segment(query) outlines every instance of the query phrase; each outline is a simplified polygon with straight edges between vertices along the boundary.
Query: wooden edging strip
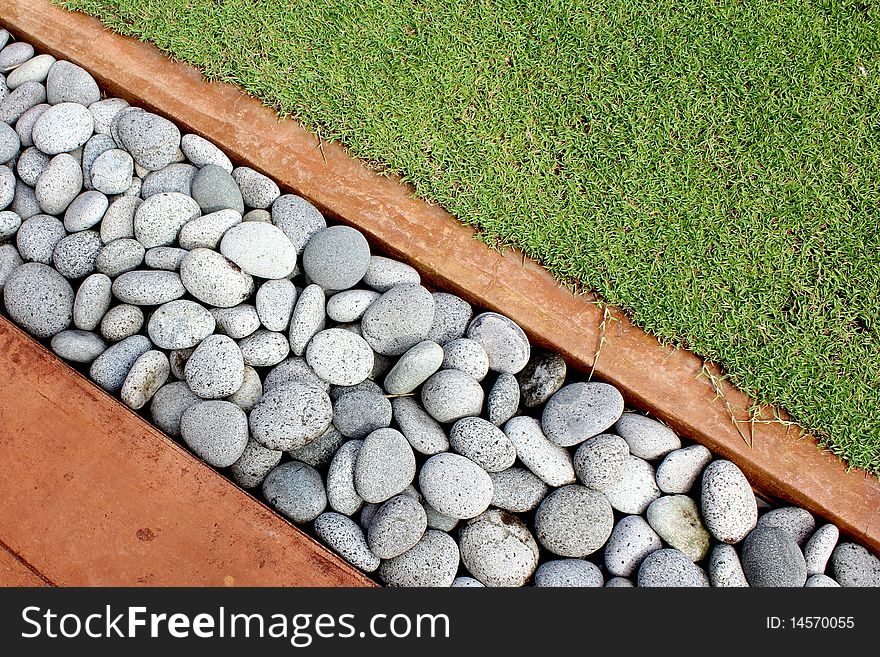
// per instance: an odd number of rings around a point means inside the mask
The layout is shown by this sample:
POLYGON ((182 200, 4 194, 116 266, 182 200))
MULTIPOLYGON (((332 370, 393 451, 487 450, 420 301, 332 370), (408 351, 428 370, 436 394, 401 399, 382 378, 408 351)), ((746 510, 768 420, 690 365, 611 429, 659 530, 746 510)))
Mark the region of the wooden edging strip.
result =
POLYGON ((98 21, 84 15, 67 13, 44 0, 0 0, 2 20, 10 30, 25 34, 37 48, 77 63, 90 70, 108 91, 161 114, 218 144, 236 161, 255 167, 314 203, 330 217, 361 228, 381 249, 415 266, 430 283, 454 291, 473 302, 513 317, 536 343, 549 346, 563 354, 571 364, 622 388, 629 405, 657 416, 678 431, 737 463, 762 494, 799 504, 837 523, 845 533, 880 552, 880 481, 860 471, 849 472, 832 454, 821 450, 793 424, 748 422, 752 400, 732 387, 716 382, 720 372, 687 351, 663 347, 617 311, 606 313, 587 297, 574 295, 559 286, 544 269, 515 252, 498 253, 473 240, 473 232, 441 209, 414 198, 412 189, 392 177, 379 176, 335 144, 322 144, 294 121, 279 123, 274 113, 233 86, 205 82, 195 69, 170 60, 155 48, 104 30, 98 21))

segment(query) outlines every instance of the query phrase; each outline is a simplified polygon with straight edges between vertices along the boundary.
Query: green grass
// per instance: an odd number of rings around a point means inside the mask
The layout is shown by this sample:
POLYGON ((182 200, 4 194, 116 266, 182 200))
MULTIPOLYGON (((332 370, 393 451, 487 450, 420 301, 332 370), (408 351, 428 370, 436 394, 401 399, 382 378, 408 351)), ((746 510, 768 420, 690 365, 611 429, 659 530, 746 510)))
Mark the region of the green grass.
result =
POLYGON ((342 141, 355 154, 406 176, 423 198, 437 201, 492 243, 518 246, 564 281, 583 285, 622 307, 647 331, 722 364, 733 382, 762 401, 781 405, 852 466, 880 471, 880 3, 803 0, 753 1, 612 0, 435 2, 387 0, 69 0, 61 4, 99 16, 113 29, 154 43, 177 58, 201 67, 209 77, 235 83, 329 139, 342 141))

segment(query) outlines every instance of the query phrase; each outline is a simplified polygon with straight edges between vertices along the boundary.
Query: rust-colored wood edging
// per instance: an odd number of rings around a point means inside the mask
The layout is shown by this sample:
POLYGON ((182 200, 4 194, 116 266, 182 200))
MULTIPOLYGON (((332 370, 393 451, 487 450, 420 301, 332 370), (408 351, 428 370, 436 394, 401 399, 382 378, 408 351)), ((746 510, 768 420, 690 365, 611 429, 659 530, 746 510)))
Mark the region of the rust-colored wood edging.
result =
POLYGON ((499 254, 474 241, 473 233, 440 208, 414 198, 412 189, 395 178, 379 176, 335 144, 323 144, 292 120, 279 123, 274 113, 233 86, 205 82, 194 68, 171 61, 155 48, 104 30, 98 21, 83 15, 66 13, 44 0, 0 0, 0 14, 8 29, 25 34, 40 49, 75 62, 90 70, 107 90, 163 115, 218 144, 234 159, 262 171, 313 202, 329 216, 358 227, 387 252, 417 267, 429 282, 458 293, 472 301, 515 318, 536 343, 554 347, 576 367, 587 370, 595 365, 595 375, 622 388, 630 406, 649 412, 683 434, 706 445, 717 454, 736 462, 762 494, 797 503, 837 523, 844 532, 880 552, 880 483, 875 477, 847 469, 832 454, 817 449, 814 440, 801 436, 798 427, 772 423, 734 425, 730 415, 746 421, 753 400, 731 387, 723 384, 723 399, 718 399, 716 384, 703 375, 703 361, 687 351, 664 347, 615 311, 609 319, 588 297, 576 296, 561 288, 544 269, 515 252, 499 254))

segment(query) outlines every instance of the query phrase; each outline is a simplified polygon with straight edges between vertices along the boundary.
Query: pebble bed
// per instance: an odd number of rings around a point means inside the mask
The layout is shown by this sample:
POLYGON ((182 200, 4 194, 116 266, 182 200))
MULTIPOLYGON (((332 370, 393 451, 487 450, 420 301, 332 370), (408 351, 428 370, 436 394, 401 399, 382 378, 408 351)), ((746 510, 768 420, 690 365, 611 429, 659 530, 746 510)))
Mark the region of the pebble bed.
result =
POLYGON ((582 380, 557 354, 535 349, 513 319, 480 310, 455 295, 429 291, 411 266, 376 254, 359 230, 328 223, 315 207, 250 167, 236 166, 213 144, 119 98, 105 98, 87 70, 44 54, 0 30, 0 287, 7 316, 201 458, 315 536, 353 565, 390 586, 880 586, 880 559, 799 507, 772 508, 757 497, 740 469, 650 418, 625 410, 622 393, 609 384, 582 380))

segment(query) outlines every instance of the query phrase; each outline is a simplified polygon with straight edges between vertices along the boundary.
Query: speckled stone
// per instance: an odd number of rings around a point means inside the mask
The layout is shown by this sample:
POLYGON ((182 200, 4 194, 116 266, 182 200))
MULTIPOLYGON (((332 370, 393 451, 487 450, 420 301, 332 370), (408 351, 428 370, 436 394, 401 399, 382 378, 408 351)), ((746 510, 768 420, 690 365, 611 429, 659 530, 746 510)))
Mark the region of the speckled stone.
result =
POLYGON ((142 335, 133 335, 111 346, 93 361, 90 370, 90 378, 106 391, 115 393, 120 391, 129 372, 137 359, 143 354, 150 350, 151 345, 149 339, 142 335))
POLYGON ((112 201, 101 222, 100 231, 101 237, 105 244, 121 238, 134 238, 133 220, 137 210, 143 202, 138 196, 121 196, 112 201))
POLYGON ((371 288, 380 292, 386 292, 397 285, 406 284, 421 284, 420 274, 411 266, 396 260, 380 256, 372 256, 362 282, 371 288))
POLYGON ((701 445, 693 445, 685 448, 674 450, 667 454, 656 470, 656 480, 661 491, 668 494, 683 494, 688 493, 699 479, 704 469, 712 461, 712 456, 708 449, 701 445))
POLYGON ((816 522, 813 516, 807 510, 797 507, 782 507, 768 511, 759 517, 757 526, 764 527, 775 527, 786 531, 801 548, 814 531, 816 526, 816 522))
POLYGON ((107 344, 100 336, 93 332, 78 330, 66 330, 58 333, 52 338, 51 347, 54 353, 65 360, 78 363, 89 364, 107 349, 107 344))
POLYGON ((122 304, 109 309, 101 321, 100 328, 101 335, 110 342, 117 342, 134 335, 140 331, 144 323, 144 315, 142 310, 136 306, 126 304, 122 304))
POLYGON ((321 380, 311 369, 306 362, 304 358, 294 356, 283 361, 269 371, 264 378, 264 388, 267 390, 280 384, 288 382, 297 382, 316 387, 327 392, 330 388, 329 384, 321 380))
POLYGON ((434 315, 434 301, 430 293, 420 285, 405 284, 394 287, 372 303, 364 314, 361 324, 363 335, 374 351, 386 355, 394 356, 401 355, 413 346, 426 338, 432 324, 434 315))
POLYGON ((291 281, 284 279, 264 281, 257 291, 255 298, 255 305, 260 321, 267 330, 284 332, 288 330, 297 296, 297 291, 295 286, 291 281))
POLYGON ((38 179, 34 191, 37 202, 41 211, 47 214, 54 215, 61 215, 79 193, 82 187, 82 173, 79 163, 68 152, 54 156, 38 179))
POLYGON ((94 331, 99 325, 110 306, 112 297, 111 289, 112 283, 109 277, 103 274, 97 273, 89 276, 82 282, 76 294, 73 309, 73 323, 77 328, 87 331, 94 331))
POLYGON ((706 573, 679 550, 665 548, 653 552, 645 558, 638 570, 638 587, 709 587, 709 582, 706 573))
POLYGON ((93 134, 94 124, 93 117, 86 107, 76 103, 65 102, 59 104, 55 104, 43 113, 36 122, 32 131, 32 140, 37 148, 48 155, 55 155, 72 151, 84 145, 93 134))
POLYGON ((534 587, 602 587, 604 579, 600 570, 596 565, 588 561, 580 559, 559 559, 543 563, 536 571, 534 577, 534 587))
POLYGON ((186 291, 177 272, 145 270, 136 270, 123 273, 114 280, 112 290, 115 297, 121 302, 133 305, 144 306, 160 305, 177 299, 183 296, 186 291))
MULTIPOLYGON (((29 147, 19 155, 16 165, 16 171, 20 179, 26 184, 30 186, 35 186, 40 176, 49 164, 52 159, 34 147, 29 147)), ((1 123, 0 126, 6 125, 1 123)))
POLYGON ((98 134, 110 135, 112 124, 120 112, 129 107, 128 102, 120 98, 107 98, 93 103, 88 106, 89 110, 93 115, 95 123, 95 132, 98 134))
POLYGON ((356 390, 349 393, 342 395, 335 400, 333 405, 334 423, 338 430, 345 436, 351 438, 362 438, 379 429, 390 427, 392 416, 392 408, 391 403, 385 396, 366 390, 356 390))
POLYGON ((470 376, 458 370, 442 370, 432 375, 423 385, 421 391, 421 399, 424 409, 437 421, 443 423, 453 422, 464 417, 479 415, 483 407, 484 393, 482 387, 470 376))
POLYGON ((195 134, 185 134, 181 139, 180 147, 187 158, 193 164, 198 167, 202 167, 208 164, 212 164, 221 167, 230 173, 234 170, 232 164, 228 157, 217 146, 200 136, 195 134))
POLYGON ((518 373, 526 366, 530 357, 530 344, 525 334, 519 326, 509 318, 494 312, 485 312, 475 316, 468 326, 466 336, 482 345, 488 356, 490 369, 497 372, 518 373))
MULTIPOLYGON (((8 209, 15 212, 24 220, 39 214, 43 211, 37 199, 34 188, 31 187, 18 180, 15 184, 14 196, 11 204, 8 209)), ((0 195, 4 186, 2 178, 6 176, 0 176, 0 195)), ((0 167, 0 171, 9 170, 4 167, 0 167)))
POLYGON ((614 528, 605 547, 604 558, 605 565, 610 574, 617 576, 630 577, 635 573, 643 560, 651 553, 664 547, 660 537, 642 516, 630 515, 621 519, 614 528))
POLYGON ((412 449, 404 436, 394 429, 384 428, 373 432, 366 437, 357 458, 354 475, 355 487, 359 496, 367 502, 382 502, 400 493, 414 481, 416 470, 415 458, 412 449))
POLYGON ((171 436, 176 437, 180 436, 180 422, 184 412, 191 407, 204 401, 190 390, 186 383, 181 381, 175 381, 162 386, 153 397, 150 406, 150 413, 155 424, 163 431, 171 436))
POLYGON ((427 338, 443 346, 450 341, 464 337, 468 326, 473 316, 473 310, 469 303, 455 295, 442 292, 436 292, 432 294, 435 304, 435 311, 434 320, 428 334, 427 338))
POLYGON ((331 460, 327 476, 327 493, 330 506, 336 511, 347 516, 353 515, 364 505, 364 501, 358 493, 355 486, 355 468, 358 457, 363 444, 363 440, 349 440, 341 445, 331 460))
POLYGON ((493 486, 493 494, 491 502, 491 506, 515 513, 523 513, 534 510, 547 494, 549 489, 546 484, 528 470, 517 467, 512 467, 505 470, 489 473, 493 486))
MULTIPOLYGON (((263 386, 258 372, 251 366, 245 364, 244 375, 242 384, 236 392, 225 399, 235 404, 248 414, 263 395, 263 386)), ((183 350, 176 350, 171 353, 178 353, 183 350)))
POLYGON ((103 245, 97 232, 88 230, 71 234, 59 241, 53 252, 53 265, 58 272, 69 279, 79 279, 89 275, 95 271, 97 256, 103 245))
POLYGON ((309 342, 306 351, 306 361, 313 371, 323 380, 333 385, 350 386, 360 383, 368 378, 373 368, 373 352, 364 339, 353 333, 339 328, 332 328, 317 332, 309 342))
POLYGON ((23 41, 15 41, 4 47, 0 53, 0 71, 7 71, 23 64, 34 57, 35 51, 32 45, 23 41))
POLYGON ((237 340, 249 336, 260 327, 260 321, 255 306, 251 304, 240 304, 229 308, 211 308, 210 311, 217 323, 219 332, 237 340))
POLYGON ((492 481, 486 472, 471 460, 456 454, 442 453, 430 457, 422 467, 419 476, 419 486, 428 504, 441 513, 450 517, 461 519, 473 518, 487 509, 491 501, 493 492, 492 481))
MULTIPOLYGON (((173 163, 157 171, 151 172, 143 179, 141 193, 142 198, 146 199, 156 194, 173 192, 190 195, 193 180, 198 170, 194 165, 179 163, 173 163)), ((133 160, 132 169, 129 173, 129 180, 133 172, 133 160)))
POLYGON ((11 205, 15 198, 17 184, 14 173, 10 167, 4 166, 0 166, 0 211, 11 205))
POLYGON ((105 245, 99 252, 96 259, 95 266, 97 271, 110 277, 114 278, 126 272, 136 270, 144 261, 145 250, 141 244, 134 239, 126 238, 120 238, 105 245))
MULTIPOLYGON (((173 350, 168 354, 171 368, 171 374, 176 380, 185 381, 185 366, 187 361, 194 351, 194 347, 189 349, 173 350)), ((247 367, 245 371, 247 373, 247 367)))
POLYGON ((604 584, 605 588, 634 588, 635 585, 630 579, 621 577, 613 577, 604 584))
POLYGON ((314 523, 315 534, 333 550, 347 561, 364 572, 373 572, 380 566, 380 558, 371 551, 360 527, 351 519, 341 514, 333 512, 326 512, 317 517, 314 523))
POLYGON ((504 431, 516 449, 518 458, 524 465, 549 486, 557 487, 572 483, 576 480, 571 456, 567 450, 550 442, 542 432, 539 422, 533 418, 525 416, 517 416, 510 419, 504 426, 504 431))
POLYGON ((450 430, 449 441, 453 450, 471 460, 489 473, 504 470, 512 466, 516 458, 516 449, 504 432, 488 421, 477 417, 466 417, 457 421, 450 430))
POLYGON ((490 390, 486 401, 488 420, 497 426, 501 426, 517 413, 520 400, 520 391, 518 383, 514 375, 507 373, 501 373, 490 390))
POLYGON ((10 244, 0 244, 0 292, 2 292, 8 279, 12 275, 13 271, 24 263, 15 247, 10 244))
POLYGON ((69 327, 71 322, 74 302, 74 293, 70 285, 57 271, 41 263, 25 263, 17 268, 9 275, 3 288, 4 303, 7 312, 12 320, 36 338, 48 338, 69 327))
POLYGON ((199 248, 191 251, 185 256, 180 266, 180 278, 187 291, 197 299, 211 306, 229 308, 242 303, 253 293, 255 286, 253 278, 221 254, 207 249, 199 248))
POLYGON ((232 176, 239 188, 246 207, 262 209, 269 208, 280 195, 280 190, 278 186, 273 180, 249 167, 244 166, 235 168, 232 172, 232 176))
POLYGON ((192 391, 204 399, 217 399, 226 397, 236 392, 243 382, 244 372, 244 363, 241 351, 236 343, 227 336, 214 334, 201 341, 187 361, 185 368, 186 381, 192 391))
POLYGON ((626 460, 630 453, 627 443, 621 437, 611 434, 601 434, 587 440, 579 446, 574 456, 574 466, 578 479, 587 487, 596 490, 603 491, 613 487, 618 484, 623 476, 626 460))
POLYGON ((259 222, 245 222, 234 225, 225 232, 220 243, 220 252, 247 273, 265 279, 281 279, 291 275, 296 265, 296 249, 282 230, 271 224, 259 222))
POLYGON ((316 439, 304 446, 296 450, 290 451, 290 456, 295 460, 301 461, 310 465, 316 468, 322 468, 329 465, 334 455, 339 448, 347 439, 331 424, 325 432, 316 439))
POLYGON ((201 214, 199 207, 191 197, 177 192, 154 194, 141 203, 136 210, 133 219, 134 235, 145 248, 171 245, 177 240, 179 232, 184 225, 201 214))
POLYGON ((357 284, 363 277, 370 263, 370 248, 364 236, 356 229, 346 226, 333 226, 320 230, 310 237, 302 253, 302 268, 309 280, 327 290, 346 290, 357 284))
POLYGON ((244 358, 245 364, 254 367, 272 367, 283 361, 288 355, 290 350, 287 338, 283 333, 269 331, 264 329, 259 329, 252 334, 242 339, 238 343, 244 358))
POLYGON ((830 561, 830 567, 833 578, 843 587, 880 587, 880 559, 861 546, 850 542, 842 542, 834 549, 830 561))
POLYGON ((565 386, 551 396, 545 405, 541 420, 543 429, 548 438, 554 443, 564 447, 576 445, 609 429, 622 416, 624 405, 622 394, 612 385, 601 383, 577 382, 565 386))
POLYGON ((153 343, 160 348, 170 350, 185 349, 194 347, 214 332, 216 323, 209 311, 196 302, 181 299, 164 304, 153 313, 148 324, 148 334, 153 343))
POLYGON ((262 492, 268 503, 276 510, 296 523, 300 524, 312 521, 324 511, 327 505, 327 497, 323 481, 319 473, 312 467, 298 461, 289 461, 279 465, 267 475, 262 485, 262 492))
POLYGON ((371 290, 353 289, 336 293, 327 301, 326 310, 328 317, 334 321, 344 323, 360 321, 364 313, 371 303, 380 297, 381 293, 371 290))
POLYGON ((332 406, 328 395, 321 389, 310 385, 294 382, 288 382, 268 388, 250 414, 250 425, 253 438, 268 448, 285 451, 298 449, 319 437, 330 425, 332 417, 332 406))
POLYGON ((840 584, 830 577, 823 574, 817 574, 808 577, 804 586, 806 588, 817 588, 821 587, 826 588, 835 588, 840 587, 840 584))
POLYGON ((646 518, 653 530, 671 547, 678 549, 684 553, 693 561, 700 561, 708 554, 711 538, 702 523, 697 505, 691 498, 684 495, 661 496, 652 502, 646 511, 646 518))
POLYGON ((639 458, 630 455, 626 458, 621 476, 617 483, 603 491, 614 509, 622 513, 631 514, 641 514, 645 512, 650 504, 661 495, 656 485, 654 469, 651 464, 639 458))
POLYGON ((131 183, 134 161, 128 153, 120 149, 111 149, 97 156, 90 169, 90 177, 91 185, 97 190, 106 194, 122 194, 128 189, 131 183))
POLYGON ((427 517, 424 509, 418 501, 406 495, 397 495, 382 504, 372 516, 367 533, 367 539, 371 552, 381 559, 390 559, 402 554, 416 545, 427 529, 427 517))
POLYGON ((467 338, 459 338, 448 342, 442 347, 443 353, 442 368, 447 369, 454 369, 462 371, 472 376, 475 380, 480 381, 486 376, 489 370, 488 356, 482 346, 475 341, 467 338))
POLYGON ((249 489, 261 486, 266 477, 279 463, 283 455, 283 452, 267 449, 254 440, 249 440, 238 460, 230 466, 230 477, 242 488, 249 489))
POLYGON ((758 526, 748 534, 741 548, 741 562, 746 579, 752 587, 803 587, 807 577, 805 561, 802 553, 795 541, 789 533, 776 527, 766 527, 758 526))
POLYGON ((443 532, 429 529, 418 543, 413 548, 393 559, 383 561, 378 570, 379 579, 388 586, 403 587, 449 587, 454 580, 459 567, 460 557, 458 546, 452 537, 443 532))
POLYGON ((262 209, 252 209, 244 214, 242 218, 243 221, 255 221, 269 223, 272 221, 270 212, 262 209))
POLYGON ((48 103, 55 105, 62 103, 76 103, 86 107, 100 100, 100 90, 94 78, 84 68, 67 61, 61 60, 54 63, 47 73, 46 83, 48 103))
POLYGON ((561 388, 564 383, 567 373, 567 367, 565 361, 557 354, 541 350, 532 352, 531 356, 525 368, 516 375, 520 387, 522 404, 528 408, 534 408, 544 403, 561 388))
POLYGON ((829 523, 824 525, 817 529, 807 542, 804 548, 804 553, 807 570, 807 575, 813 575, 824 574, 828 562, 839 539, 839 529, 834 525, 829 523))
POLYGON ((170 368, 168 358, 163 352, 156 350, 150 350, 140 356, 134 363, 125 380, 121 389, 120 396, 123 402, 132 409, 138 410, 144 407, 152 398, 161 386, 165 384, 170 374, 170 368))
POLYGON ((427 516, 428 527, 439 531, 450 532, 460 523, 459 519, 451 517, 441 513, 432 507, 423 499, 422 504, 427 516))
POLYGON ((184 249, 166 246, 164 247, 152 247, 146 251, 143 259, 145 264, 150 268, 171 271, 178 271, 183 260, 186 256, 188 252, 184 249))
POLYGON ((672 451, 682 448, 679 437, 669 428, 653 419, 636 413, 629 412, 623 414, 614 425, 614 431, 626 440, 630 448, 630 453, 646 460, 653 460, 662 458, 672 451))
POLYGON ((325 296, 323 290, 317 285, 312 284, 306 287, 301 293, 295 305, 291 319, 289 333, 289 338, 292 352, 298 356, 302 356, 306 351, 307 346, 314 335, 324 328, 326 319, 325 308, 325 296))
POLYGON ((33 57, 24 62, 9 73, 6 80, 6 85, 12 91, 25 82, 35 82, 42 83, 46 81, 49 71, 57 60, 53 56, 46 54, 42 54, 33 57))
POLYGON ((459 531, 459 544, 462 562, 471 574, 486 586, 499 587, 512 587, 523 586, 531 577, 538 565, 539 551, 537 543, 524 523, 506 511, 491 509, 468 521, 459 531))
POLYGON ((722 543, 715 545, 711 552, 708 565, 708 573, 712 587, 748 587, 749 585, 742 568, 736 549, 730 545, 722 543))
MULTIPOLYGON (((45 158, 45 162, 40 169, 44 168, 47 163, 51 159, 36 148, 33 143, 33 128, 37 121, 52 105, 45 103, 40 103, 25 111, 16 122, 14 128, 20 142, 21 148, 27 149, 31 161, 28 169, 33 171, 37 158, 37 154, 45 158)), ((19 168, 19 174, 26 183, 32 186, 36 184, 36 175, 31 173, 26 177, 23 175, 24 171, 19 168)), ((24 154, 19 156, 19 163, 20 161, 24 154)))
POLYGON ((757 505, 749 483, 739 468, 728 460, 715 460, 707 466, 703 472, 701 490, 701 505, 702 515, 707 529, 718 541, 731 544, 740 542, 757 524, 757 505))
POLYGON ((20 138, 15 129, 4 123, 0 122, 0 162, 7 162, 15 157, 18 153, 21 146, 20 138))
POLYGON ((471 577, 464 576, 456 577, 451 586, 453 588, 484 588, 483 584, 477 580, 471 577))
POLYGON ((0 214, 0 241, 5 241, 15 236, 22 223, 21 218, 15 213, 11 211, 2 211, 0 214))
POLYGON ((46 93, 45 88, 42 84, 35 82, 25 82, 4 98, 0 99, 0 120, 10 125, 15 124, 23 114, 35 106, 46 102, 46 93))
POLYGON ((386 376, 384 382, 384 388, 389 394, 396 395, 408 394, 416 389, 438 370, 443 362, 444 356, 443 348, 431 341, 426 340, 418 343, 405 352, 386 376))
POLYGON ((111 131, 118 143, 130 153, 137 164, 150 171, 157 171, 176 161, 182 138, 177 127, 170 121, 155 114, 132 108, 121 111, 115 118, 111 131))
POLYGON ((596 551, 606 543, 614 527, 614 519, 611 507, 603 494, 579 485, 573 484, 564 486, 550 493, 543 501, 535 513, 534 525, 537 539, 545 548, 557 555, 571 557, 584 557, 596 551))
POLYGON ((290 194, 285 194, 276 199, 272 205, 271 211, 272 223, 282 229, 294 245, 298 254, 302 253, 308 241, 315 233, 327 227, 326 221, 321 213, 308 201, 298 196, 290 194))
POLYGON ((431 455, 449 450, 449 443, 445 431, 412 397, 398 397, 391 400, 394 419, 403 434, 414 449, 421 454, 431 455))

